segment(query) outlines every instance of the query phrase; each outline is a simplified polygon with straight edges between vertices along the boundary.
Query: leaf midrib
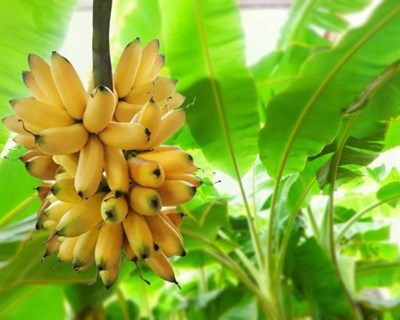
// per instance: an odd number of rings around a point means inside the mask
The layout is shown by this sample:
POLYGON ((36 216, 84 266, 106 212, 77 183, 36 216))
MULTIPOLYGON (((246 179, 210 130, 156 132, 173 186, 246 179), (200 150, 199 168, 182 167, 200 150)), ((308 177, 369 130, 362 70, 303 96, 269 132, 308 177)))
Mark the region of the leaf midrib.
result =
POLYGON ((282 177, 283 171, 285 166, 291 149, 298 133, 305 119, 317 100, 331 80, 336 74, 354 54, 355 52, 377 32, 385 25, 391 21, 400 11, 400 7, 394 11, 379 23, 375 26, 377 27, 371 29, 371 31, 366 33, 364 37, 360 40, 358 44, 354 46, 352 50, 349 50, 348 54, 336 65, 321 84, 319 88, 315 92, 309 101, 304 109, 291 134, 286 145, 278 171, 277 177, 282 177))

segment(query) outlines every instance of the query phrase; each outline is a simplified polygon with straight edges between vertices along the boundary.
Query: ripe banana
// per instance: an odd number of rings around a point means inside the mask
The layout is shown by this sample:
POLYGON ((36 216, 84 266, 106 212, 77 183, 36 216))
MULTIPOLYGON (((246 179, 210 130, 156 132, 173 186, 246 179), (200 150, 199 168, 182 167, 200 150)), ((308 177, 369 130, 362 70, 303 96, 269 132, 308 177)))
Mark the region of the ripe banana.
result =
POLYGON ((83 123, 89 132, 97 133, 101 131, 108 125, 111 120, 114 113, 116 104, 116 100, 114 95, 112 91, 108 88, 102 85, 100 85, 94 89, 90 95, 86 108, 83 115, 83 123))
POLYGON ((144 217, 151 232, 153 237, 154 243, 158 245, 161 250, 168 256, 178 255, 182 256, 186 255, 184 248, 183 240, 181 236, 168 222, 162 215, 156 215, 154 216, 148 216, 144 217))
POLYGON ((42 258, 43 259, 48 256, 54 253, 58 252, 58 251, 60 247, 61 243, 58 238, 58 236, 54 236, 52 234, 46 243, 46 250, 42 258))
POLYGON ((136 76, 133 83, 133 87, 136 87, 142 84, 143 84, 150 72, 153 68, 158 56, 159 46, 159 42, 158 40, 154 40, 150 42, 146 45, 146 46, 142 51, 142 53, 139 67, 137 71, 136 76))
POLYGON ((114 191, 116 197, 118 197, 122 194, 127 194, 129 190, 129 180, 128 165, 122 150, 106 145, 104 145, 104 169, 108 185, 111 190, 114 191))
POLYGON ((102 220, 100 212, 101 202, 105 194, 106 193, 98 193, 88 199, 81 202, 77 204, 64 214, 56 228, 56 234, 60 236, 71 237, 75 237, 80 235, 97 226, 102 220))
POLYGON ((39 149, 44 153, 52 155, 65 155, 75 153, 81 150, 87 142, 89 135, 83 124, 77 123, 66 127, 50 128, 43 130, 35 136, 36 143, 39 149))
POLYGON ((107 224, 103 224, 100 230, 99 236, 96 244, 95 251, 95 259, 98 270, 106 270, 111 268, 117 264, 120 259, 123 235, 122 224, 113 224, 115 225, 107 224))
POLYGON ((79 272, 84 268, 92 264, 95 259, 94 255, 95 249, 99 234, 99 228, 93 228, 85 233, 79 236, 74 248, 73 257, 72 261, 74 270, 79 272))
POLYGON ((124 219, 128 212, 128 204, 126 198, 123 196, 117 197, 113 191, 111 191, 105 196, 102 202, 101 207, 101 214, 104 221, 108 224, 117 224, 121 223, 124 219))
POLYGON ((165 178, 165 174, 164 169, 160 166, 158 162, 150 160, 147 160, 136 157, 130 157, 127 162, 129 170, 129 174, 133 181, 138 184, 144 187, 155 188, 160 187, 164 182, 165 178))
POLYGON ((151 133, 150 137, 144 147, 151 146, 153 143, 153 141, 157 135, 158 130, 160 125, 161 117, 160 108, 158 104, 154 100, 150 99, 143 107, 141 111, 138 119, 138 123, 144 127, 149 129, 151 133))
POLYGON ((127 239, 131 248, 140 258, 144 259, 154 254, 154 247, 153 238, 150 230, 145 220, 142 215, 132 211, 131 210, 123 221, 123 228, 127 239))
POLYGON ((103 270, 99 272, 100 277, 102 280, 106 288, 106 289, 110 289, 110 288, 116 281, 118 277, 120 266, 120 258, 118 262, 118 263, 110 268, 106 270, 103 270))
POLYGON ((37 156, 43 155, 44 154, 37 150, 30 150, 26 152, 17 159, 21 160, 24 164, 25 163, 29 160, 37 156))
POLYGON ((129 243, 129 242, 125 236, 123 240, 123 245, 124 255, 131 261, 136 262, 139 260, 138 255, 134 252, 129 243))
POLYGON ((34 150, 37 149, 36 143, 35 141, 35 137, 31 135, 24 135, 18 134, 12 139, 17 145, 21 145, 24 147, 28 149, 34 150))
POLYGON ((125 150, 132 150, 139 149, 144 146, 149 139, 151 132, 146 128, 138 124, 134 123, 124 123, 110 122, 108 126, 101 132, 100 131, 99 136, 103 143, 113 147, 125 150))
POLYGON ((49 205, 44 211, 43 214, 49 218, 50 219, 58 222, 64 214, 74 206, 74 203, 64 202, 57 200, 49 205))
POLYGON ((122 100, 120 100, 117 104, 116 106, 114 115, 116 120, 119 122, 130 122, 135 114, 139 112, 142 109, 143 105, 141 104, 131 104, 122 100))
POLYGON ((59 249, 57 257, 58 261, 63 262, 69 263, 72 262, 73 258, 74 249, 78 239, 78 237, 70 237, 66 238, 67 237, 63 238, 59 247, 59 249))
POLYGON ((165 105, 171 98, 175 91, 176 86, 178 81, 176 79, 163 77, 160 77, 155 80, 154 85, 155 86, 154 91, 154 95, 153 99, 160 105, 165 105))
POLYGON ((30 98, 20 98, 11 100, 10 99, 10 103, 14 111, 18 118, 29 125, 43 129, 47 128, 58 127, 62 127, 72 125, 74 121, 67 112, 67 111, 53 106, 37 100, 30 98))
POLYGON ((156 79, 165 63, 165 55, 158 55, 156 58, 152 68, 151 69, 143 81, 143 83, 147 83, 148 82, 153 81, 156 79))
POLYGON ((172 173, 193 173, 198 169, 193 163, 193 157, 185 151, 179 150, 167 150, 169 151, 157 152, 147 152, 138 154, 137 157, 148 160, 157 161, 167 174, 172 173))
POLYGON ((166 256, 163 252, 160 252, 155 255, 146 259, 146 261, 147 265, 151 268, 156 275, 165 280, 169 282, 176 283, 178 286, 178 282, 176 280, 173 269, 166 256))
POLYGON ((137 38, 127 45, 124 50, 117 65, 114 76, 114 80, 116 89, 118 93, 121 98, 125 97, 131 89, 138 69, 139 68, 142 52, 141 46, 139 38, 137 38))
POLYGON ((81 151, 79 157, 78 164, 76 172, 75 181, 75 188, 78 194, 82 198, 87 198, 93 195, 97 190, 99 186, 102 177, 102 173, 104 165, 104 154, 103 145, 97 136, 98 135, 91 134, 88 141, 81 151))
POLYGON ((35 134, 39 132, 42 128, 35 127, 26 123, 25 124, 19 119, 14 115, 12 115, 2 119, 2 121, 3 125, 9 129, 9 130, 18 134, 25 135, 31 135, 31 133, 35 134))
POLYGON ((128 199, 130 208, 135 211, 143 215, 155 215, 159 213, 161 209, 162 205, 161 199, 156 190, 149 188, 142 187, 138 185, 136 185, 131 188, 128 199))
POLYGON ((51 72, 57 89, 65 107, 68 112, 73 118, 78 120, 82 119, 83 114, 86 106, 87 98, 86 92, 82 83, 77 73, 71 63, 67 59, 56 52, 53 52, 51 59, 51 72))
POLYGON ((55 195, 57 199, 64 202, 73 203, 77 203, 81 202, 81 198, 78 195, 75 189, 74 184, 74 178, 61 178, 63 179, 58 179, 51 189, 51 193, 55 195))
POLYGON ((74 176, 75 176, 78 164, 79 154, 77 153, 73 153, 75 154, 61 155, 57 155, 53 156, 54 161, 65 169, 66 172, 73 177, 74 176))
POLYGON ((169 210, 161 213, 163 214, 163 215, 171 225, 175 226, 175 228, 178 232, 179 230, 179 229, 182 224, 182 219, 184 216, 184 214, 179 212, 175 210, 169 210))
POLYGON ((32 158, 25 162, 25 167, 29 174, 37 178, 44 180, 53 180, 55 176, 58 166, 53 160, 51 156, 45 155, 40 155, 32 158))
POLYGON ((155 82, 153 81, 133 88, 130 92, 124 99, 127 102, 134 105, 142 105, 146 103, 154 94, 155 88, 155 82))
POLYGON ((28 58, 28 61, 33 77, 43 93, 47 96, 47 98, 51 105, 64 109, 63 103, 58 92, 51 73, 50 66, 40 57, 31 53, 28 58))
POLYGON ((183 125, 185 121, 185 109, 177 109, 173 110, 167 112, 164 116, 162 116, 158 132, 156 137, 152 141, 154 147, 159 145, 169 138, 179 130, 183 125))
POLYGON ((166 175, 165 179, 168 180, 178 180, 185 181, 191 184, 196 187, 198 187, 203 183, 201 179, 192 174, 182 173, 170 173, 166 175))
POLYGON ((22 74, 23 81, 26 86, 37 100, 44 102, 48 104, 51 104, 46 95, 41 89, 35 79, 31 71, 24 71, 22 74))
POLYGON ((160 196, 162 201, 163 205, 168 206, 177 206, 189 201, 193 198, 196 192, 196 187, 189 183, 185 181, 175 180, 166 180, 162 186, 156 189, 160 196))
POLYGON ((167 111, 172 110, 180 106, 184 103, 185 99, 185 97, 179 93, 175 92, 171 95, 171 97, 167 99, 166 105, 166 109, 162 109, 162 111, 164 110, 166 111, 162 113, 165 114, 167 111))

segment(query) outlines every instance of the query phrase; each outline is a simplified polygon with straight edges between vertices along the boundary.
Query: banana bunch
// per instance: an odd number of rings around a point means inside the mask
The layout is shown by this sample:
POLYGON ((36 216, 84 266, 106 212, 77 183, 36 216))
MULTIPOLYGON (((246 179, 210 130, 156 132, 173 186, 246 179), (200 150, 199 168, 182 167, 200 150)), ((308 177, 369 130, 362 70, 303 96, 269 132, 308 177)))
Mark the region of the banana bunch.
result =
POLYGON ((179 229, 182 221, 178 206, 192 199, 202 182, 195 174, 198 168, 194 165, 192 156, 178 147, 162 144, 185 123, 185 109, 179 107, 184 101, 184 97, 176 92, 176 80, 158 76, 166 58, 159 54, 159 42, 155 40, 142 47, 138 38, 124 48, 114 73, 114 87, 110 88, 100 85, 86 91, 71 63, 58 53, 53 52, 50 64, 38 56, 30 54, 29 60, 30 71, 23 72, 23 81, 32 93, 31 97, 15 99, 10 101, 14 114, 2 120, 4 125, 14 133, 14 142, 28 149, 20 158, 31 175, 44 181, 38 192, 42 205, 38 212, 36 228, 51 231, 44 257, 56 253, 59 261, 72 263, 74 270, 81 271, 95 263, 106 288, 112 286, 118 276, 122 254, 136 263, 143 261, 161 278, 177 284, 168 256, 185 256, 184 242, 179 229))

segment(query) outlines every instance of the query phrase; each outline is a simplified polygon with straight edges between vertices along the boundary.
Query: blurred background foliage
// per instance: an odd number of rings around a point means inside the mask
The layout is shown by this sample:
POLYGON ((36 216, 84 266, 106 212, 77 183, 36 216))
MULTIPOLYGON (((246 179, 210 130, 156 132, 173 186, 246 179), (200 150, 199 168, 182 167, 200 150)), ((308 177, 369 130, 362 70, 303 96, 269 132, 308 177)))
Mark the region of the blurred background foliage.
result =
MULTIPOLYGON (((400 319, 400 275, 399 226, 400 175, 398 161, 400 138, 400 3, 396 0, 313 0, 294 1, 274 50, 252 65, 246 64, 244 39, 238 4, 233 0, 114 0, 112 23, 112 54, 115 62, 126 44, 139 35, 144 44, 154 38, 161 39, 161 51, 167 56, 165 74, 179 79, 178 89, 193 106, 188 109, 187 124, 171 141, 190 151, 203 171, 205 182, 193 200, 180 208, 186 215, 183 226, 187 256, 174 260, 173 265, 182 289, 163 282, 142 266, 143 277, 151 282, 151 286, 142 281, 137 266, 125 260, 117 283, 108 291, 97 281, 95 268, 79 273, 49 257, 42 261, 46 232, 33 232, 38 202, 33 189, 40 183, 28 175, 19 161, 13 161, 23 152, 7 143, 9 136, 3 127, 0 132, 0 142, 3 148, 0 168, 2 203, 0 213, 0 319, 60 319, 64 318, 103 319, 400 319), (351 23, 357 14, 363 14, 362 22, 357 26, 351 23), (214 169, 226 180, 218 186, 214 169)), ((21 78, 29 53, 36 53, 46 58, 62 44, 77 1, 14 0, 2 5, 0 24, 0 82, 1 116, 10 114, 9 99, 28 95, 21 78)), ((270 31, 261 29, 257 31, 257 41, 264 42, 270 31)))

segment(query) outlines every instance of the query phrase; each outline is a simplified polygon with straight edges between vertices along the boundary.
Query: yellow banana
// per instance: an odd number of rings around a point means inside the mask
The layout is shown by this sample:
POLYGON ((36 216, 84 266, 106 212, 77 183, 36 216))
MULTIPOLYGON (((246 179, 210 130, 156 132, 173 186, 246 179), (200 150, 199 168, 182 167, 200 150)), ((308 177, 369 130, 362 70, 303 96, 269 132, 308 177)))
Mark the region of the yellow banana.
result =
POLYGON ((50 219, 58 222, 64 214, 74 206, 74 204, 72 203, 64 202, 57 200, 49 205, 44 211, 43 214, 46 216, 50 219))
POLYGON ((73 153, 75 154, 61 155, 57 155, 53 156, 54 161, 58 164, 63 167, 68 174, 72 176, 75 176, 78 164, 79 154, 77 153, 73 153))
POLYGON ((55 176, 58 166, 53 160, 51 156, 45 155, 40 155, 32 158, 25 162, 25 167, 29 174, 37 178, 44 180, 53 180, 55 176))
POLYGON ((53 184, 47 183, 43 183, 42 185, 36 188, 38 196, 41 202, 52 202, 52 199, 50 199, 50 196, 53 196, 51 192, 51 187, 52 189, 53 184))
POLYGON ((31 53, 28 58, 28 62, 33 76, 36 82, 40 88, 42 92, 46 95, 48 100, 50 104, 60 108, 64 108, 63 103, 58 92, 51 73, 50 66, 40 57, 31 53))
POLYGON ((105 194, 103 193, 98 193, 88 199, 81 202, 77 204, 68 211, 63 216, 59 222, 56 229, 56 234, 60 236, 75 237, 80 235, 97 226, 102 220, 100 212, 101 202, 105 194))
POLYGON ((47 201, 45 202, 43 202, 37 214, 36 223, 35 227, 37 230, 44 229, 45 227, 45 222, 49 221, 49 218, 45 215, 44 214, 44 210, 51 204, 47 201))
POLYGON ((85 233, 79 236, 74 248, 73 257, 72 261, 74 270, 78 272, 89 266, 93 263, 95 259, 94 255, 95 249, 99 234, 99 228, 93 228, 85 233))
POLYGON ((123 228, 127 239, 132 249, 140 258, 144 259, 154 254, 154 247, 153 238, 150 230, 143 216, 135 212, 130 211, 126 217, 123 221, 123 228))
POLYGON ((177 206, 189 201, 193 198, 196 192, 196 187, 189 183, 185 181, 175 180, 166 180, 161 187, 157 188, 157 192, 159 193, 162 202, 164 206, 177 206))
POLYGON ((117 104, 115 110, 115 115, 114 113, 115 119, 119 122, 130 122, 135 114, 139 112, 142 109, 143 105, 141 104, 131 104, 122 100, 120 100, 117 104))
POLYGON ((143 215, 155 215, 159 213, 161 209, 162 205, 161 199, 156 190, 149 188, 142 187, 138 185, 136 185, 131 188, 129 195, 129 204, 131 209, 143 215))
POLYGON ((98 135, 91 134, 88 141, 81 151, 79 157, 78 164, 76 172, 75 181, 75 188, 79 196, 83 198, 87 198, 93 195, 97 190, 99 186, 101 181, 104 164, 104 154, 103 145, 97 136, 98 135))
POLYGON ((58 255, 57 256, 58 261, 63 262, 69 263, 72 262, 73 258, 74 249, 78 239, 78 237, 66 237, 64 238, 63 238, 59 247, 58 255))
POLYGON ((123 242, 123 247, 124 255, 131 261, 136 262, 139 260, 138 256, 133 250, 129 243, 129 242, 126 237, 124 237, 123 242))
POLYGON ((129 190, 129 180, 128 165, 122 150, 106 145, 104 145, 104 168, 108 185, 110 189, 114 192, 116 197, 118 197, 122 194, 127 194, 129 190))
POLYGON ((169 210, 165 212, 162 212, 163 215, 171 225, 175 226, 175 228, 178 232, 179 230, 179 229, 182 224, 182 219, 184 216, 184 214, 179 212, 175 210, 169 210))
POLYGON ((193 157, 185 151, 179 150, 166 150, 168 151, 156 152, 147 152, 138 154, 137 157, 148 160, 157 161, 164 170, 166 174, 173 173, 194 173, 197 169, 197 167, 193 165, 193 157))
POLYGON ((86 109, 83 115, 83 123, 87 130, 94 133, 97 133, 101 131, 108 125, 111 120, 114 113, 116 104, 116 100, 114 95, 112 91, 108 88, 102 85, 100 85, 93 90, 90 96, 87 104, 86 109))
POLYGON ((142 53, 139 67, 137 71, 136 76, 133 83, 133 87, 136 87, 142 84, 143 84, 150 72, 153 68, 158 56, 159 46, 159 42, 158 40, 154 40, 150 42, 149 42, 143 50, 142 53))
MULTIPOLYGON (((66 172, 62 166, 59 166, 58 170, 57 170, 55 178, 56 182, 57 182, 64 179, 72 179, 75 177, 66 172)), ((73 187, 73 182, 72 185, 73 187)))
POLYGON ((38 150, 29 150, 19 157, 19 161, 20 160, 24 163, 25 163, 29 160, 37 156, 44 155, 38 150))
POLYGON ((156 58, 152 68, 151 69, 143 81, 143 83, 148 83, 146 82, 154 81, 160 73, 161 70, 165 63, 165 55, 158 55, 156 58))
POLYGON ((175 145, 158 145, 160 146, 155 146, 151 149, 153 149, 153 151, 160 152, 169 151, 178 150, 182 150, 181 148, 175 145))
POLYGON ((24 71, 22 74, 23 81, 28 89, 30 90, 34 97, 38 100, 49 104, 51 103, 48 99, 46 95, 41 89, 35 79, 31 71, 24 71))
POLYGON ((161 215, 149 216, 144 217, 151 232, 153 237, 154 242, 167 256, 171 256, 176 255, 182 256, 186 255, 184 248, 183 240, 180 234, 176 231, 174 227, 170 225, 166 219, 161 215))
POLYGON ((134 105, 142 105, 148 101, 154 94, 155 88, 155 82, 153 81, 133 88, 130 92, 124 99, 127 102, 134 105))
POLYGON ((176 86, 177 84, 177 80, 172 78, 160 77, 154 81, 154 93, 153 98, 159 105, 163 105, 167 103, 171 98, 175 91, 176 86))
POLYGON ((51 59, 51 72, 57 89, 65 107, 69 114, 75 119, 81 120, 86 106, 87 98, 86 92, 82 83, 77 73, 71 63, 67 59, 56 52, 53 52, 51 59))
POLYGON ((164 183, 165 175, 164 169, 160 166, 158 162, 150 160, 147 160, 136 157, 132 157, 127 160, 129 170, 129 174, 133 181, 138 184, 144 187, 156 188, 160 186, 164 183))
POLYGON ((28 149, 34 150, 37 149, 36 143, 35 141, 35 137, 31 135, 24 135, 18 134, 12 139, 16 144, 21 145, 28 149))
POLYGON ((183 125, 185 121, 185 109, 178 109, 172 110, 167 112, 161 119, 158 132, 154 139, 152 139, 152 145, 156 146, 160 144, 169 138, 180 129, 183 125))
POLYGON ((81 198, 78 195, 75 189, 74 184, 74 178, 61 178, 63 179, 58 179, 51 189, 52 194, 54 194, 58 200, 65 202, 73 203, 77 203, 81 202, 81 198))
POLYGON ((61 127, 70 125, 74 123, 74 119, 70 117, 66 110, 61 109, 37 100, 30 98, 20 98, 11 100, 10 99, 10 103, 15 113, 19 119, 26 123, 35 127, 42 128, 61 127))
POLYGON ((99 236, 96 244, 95 251, 95 260, 98 270, 106 270, 111 268, 117 264, 120 259, 123 235, 122 225, 120 224, 109 225, 111 224, 103 224, 100 230, 99 236))
POLYGON ((130 150, 139 149, 144 146, 149 139, 151 133, 148 129, 138 124, 134 123, 124 123, 110 122, 110 124, 101 132, 99 134, 100 139, 106 144, 113 147, 125 150, 130 150))
POLYGON ((128 212, 128 204, 126 199, 124 196, 116 197, 115 193, 111 191, 105 196, 102 202, 101 207, 101 214, 104 221, 109 224, 118 224, 122 222, 128 212))
POLYGON ((61 243, 56 235, 51 235, 47 242, 46 243, 46 250, 42 258, 43 259, 48 256, 54 253, 58 252, 58 251, 60 247, 61 243))
POLYGON ((146 261, 147 265, 151 268, 156 275, 165 280, 176 284, 179 285, 177 281, 176 280, 173 269, 166 256, 163 252, 158 252, 157 254, 153 256, 146 259, 146 261))
POLYGON ((141 46, 139 38, 137 38, 127 45, 124 50, 117 65, 114 75, 114 80, 116 89, 118 93, 121 98, 125 97, 129 92, 132 87, 140 62, 141 58, 142 52, 141 46))
POLYGON ((151 146, 156 136, 159 129, 161 118, 160 108, 154 100, 150 99, 143 107, 143 108, 138 119, 138 123, 144 127, 150 130, 151 134, 147 142, 144 147, 144 149, 147 145, 151 146))
POLYGON ((12 115, 2 119, 2 121, 3 125, 9 129, 9 130, 18 134, 25 135, 31 135, 31 133, 36 134, 41 130, 41 128, 35 127, 26 123, 23 123, 22 120, 18 119, 16 115, 12 115))
POLYGON ((75 153, 81 150, 84 146, 88 140, 89 135, 87 131, 81 123, 77 123, 66 127, 52 128, 43 130, 38 134, 35 137, 38 148, 44 153, 52 155, 65 155, 75 153))
POLYGON ((185 181, 191 184, 196 187, 198 187, 202 184, 202 180, 194 175, 193 174, 181 173, 170 173, 166 175, 165 179, 168 180, 178 180, 185 181))
MULTIPOLYGON (((172 97, 168 98, 166 104, 165 103, 166 109, 162 109, 166 111, 172 110, 180 106, 184 103, 185 99, 185 97, 179 93, 175 92, 170 96, 172 97)), ((166 113, 165 111, 163 114, 166 113)))
POLYGON ((107 290, 108 289, 116 282, 116 281, 118 277, 120 266, 120 258, 117 263, 117 264, 106 270, 99 271, 100 278, 101 278, 107 290))

